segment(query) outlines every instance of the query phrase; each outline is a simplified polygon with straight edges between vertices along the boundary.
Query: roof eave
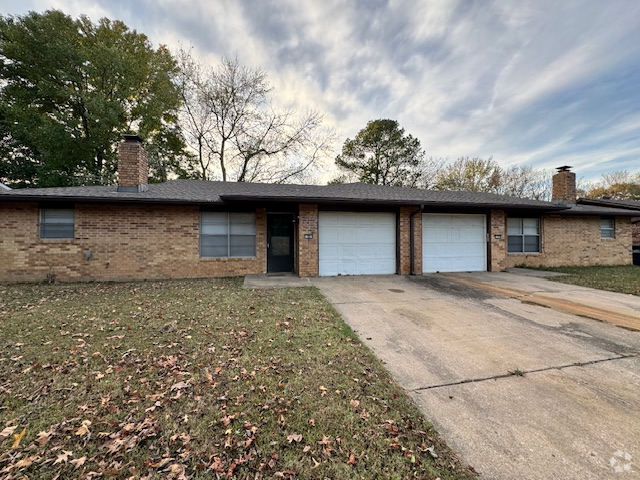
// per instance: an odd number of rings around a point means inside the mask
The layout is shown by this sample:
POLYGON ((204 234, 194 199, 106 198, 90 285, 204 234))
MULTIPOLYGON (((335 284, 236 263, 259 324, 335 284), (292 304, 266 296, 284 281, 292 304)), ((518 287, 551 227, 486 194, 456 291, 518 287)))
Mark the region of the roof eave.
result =
POLYGON ((550 205, 520 204, 504 204, 488 202, 487 203, 471 202, 459 202, 428 200, 406 200, 390 199, 386 200, 376 199, 357 199, 345 197, 283 197, 228 195, 221 195, 221 199, 226 202, 273 202, 296 203, 338 204, 353 205, 382 205, 415 206, 425 205, 455 207, 489 208, 502 209, 536 210, 549 211, 564 210, 566 207, 550 205))

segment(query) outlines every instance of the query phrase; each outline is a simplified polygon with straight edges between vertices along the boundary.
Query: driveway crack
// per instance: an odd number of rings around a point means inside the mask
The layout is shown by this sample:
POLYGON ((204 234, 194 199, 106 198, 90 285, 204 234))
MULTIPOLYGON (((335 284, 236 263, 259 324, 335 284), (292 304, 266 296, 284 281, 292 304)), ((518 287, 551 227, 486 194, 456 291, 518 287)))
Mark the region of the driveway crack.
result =
POLYGON ((561 370, 574 367, 580 367, 598 364, 600 363, 619 360, 638 356, 638 354, 634 353, 632 354, 622 355, 601 359, 582 362, 578 362, 557 366, 546 367, 542 368, 523 371, 518 371, 518 373, 510 372, 503 374, 463 380, 441 384, 417 388, 410 390, 413 392, 419 392, 444 387, 454 386, 472 383, 485 382, 483 381, 495 380, 517 376, 522 376, 531 373, 535 373, 553 370, 561 370))

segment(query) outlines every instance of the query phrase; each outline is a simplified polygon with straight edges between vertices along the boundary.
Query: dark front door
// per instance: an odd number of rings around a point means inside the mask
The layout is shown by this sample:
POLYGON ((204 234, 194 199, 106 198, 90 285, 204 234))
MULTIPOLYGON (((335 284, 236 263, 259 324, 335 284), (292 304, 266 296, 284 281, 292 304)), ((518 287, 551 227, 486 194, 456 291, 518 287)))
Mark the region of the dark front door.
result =
POLYGON ((267 273, 286 272, 293 272, 294 268, 294 214, 268 214, 267 223, 267 273))

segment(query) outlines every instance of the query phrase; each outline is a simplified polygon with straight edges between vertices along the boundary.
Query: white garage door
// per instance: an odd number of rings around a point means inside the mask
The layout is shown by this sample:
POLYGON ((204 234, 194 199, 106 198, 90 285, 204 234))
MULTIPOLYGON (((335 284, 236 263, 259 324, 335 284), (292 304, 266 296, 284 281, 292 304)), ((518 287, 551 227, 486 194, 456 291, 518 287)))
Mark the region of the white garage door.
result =
POLYGON ((446 272, 485 271, 487 267, 486 252, 486 215, 479 215, 423 214, 423 272, 446 272))
POLYGON ((378 274, 394 274, 396 270, 396 225, 395 214, 390 213, 319 212, 319 275, 324 276, 378 274))

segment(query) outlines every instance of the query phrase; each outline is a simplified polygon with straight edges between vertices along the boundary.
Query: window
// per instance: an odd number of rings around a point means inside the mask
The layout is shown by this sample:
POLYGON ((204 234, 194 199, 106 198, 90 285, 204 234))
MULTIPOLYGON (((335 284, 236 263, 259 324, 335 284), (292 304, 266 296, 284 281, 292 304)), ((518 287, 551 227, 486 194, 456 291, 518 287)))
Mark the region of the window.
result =
POLYGON ((601 218, 600 223, 600 232, 601 238, 606 239, 611 239, 615 238, 615 222, 613 218, 601 218))
POLYGON ((42 208, 40 211, 40 238, 47 239, 74 239, 74 210, 71 208, 42 208))
POLYGON ((256 236, 255 213, 206 212, 201 212, 200 241, 200 257, 256 257, 256 236))
POLYGON ((508 253, 540 253, 540 222, 538 218, 508 218, 507 223, 508 253))

